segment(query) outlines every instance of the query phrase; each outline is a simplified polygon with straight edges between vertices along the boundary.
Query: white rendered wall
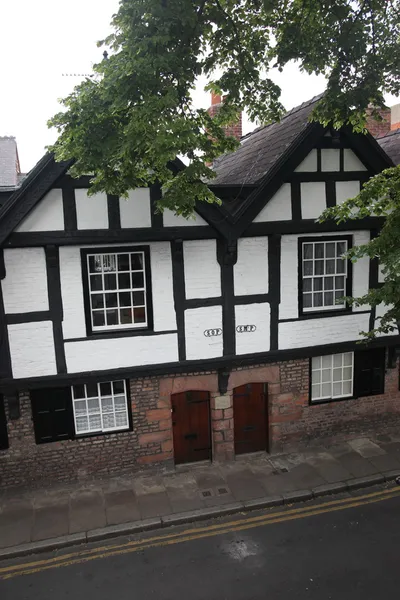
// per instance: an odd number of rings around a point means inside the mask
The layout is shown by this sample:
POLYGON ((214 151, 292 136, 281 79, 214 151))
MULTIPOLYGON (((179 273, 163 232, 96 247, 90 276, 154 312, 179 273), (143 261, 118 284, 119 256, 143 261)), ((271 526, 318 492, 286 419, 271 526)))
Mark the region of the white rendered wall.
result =
POLYGON ((184 266, 186 297, 188 299, 215 297, 221 296, 221 274, 216 252, 216 240, 191 240, 183 242, 184 266))
POLYGON ((194 218, 187 219, 179 215, 175 215, 175 213, 169 209, 165 209, 163 213, 163 221, 164 227, 190 226, 205 226, 209 224, 198 214, 194 213, 194 218))
POLYGON ((15 249, 4 249, 4 257, 6 272, 6 276, 2 283, 5 313, 23 313, 49 310, 45 253, 43 248, 15 248, 15 249))
POLYGON ((291 220, 292 216, 291 203, 291 188, 289 183, 284 183, 259 213, 254 220, 254 222, 263 222, 278 221, 291 220))
POLYGON ((150 188, 139 188, 129 191, 128 198, 119 198, 120 210, 121 228, 151 227, 150 188))
MULTIPOLYGON (((64 314, 63 329, 64 339, 69 339, 86 337, 86 329, 83 294, 81 258, 80 249, 94 247, 89 245, 85 246, 64 247, 60 248, 60 274, 64 314)), ((150 256, 154 326, 154 331, 176 330, 176 319, 173 296, 172 269, 170 246, 169 242, 153 242, 145 245, 150 247, 150 256)), ((123 246, 131 247, 136 244, 118 244, 118 247, 123 246)), ((101 245, 112 250, 114 245, 101 245)))
POLYGON ((305 320, 283 323, 279 323, 279 350, 307 347, 351 341, 361 339, 360 331, 368 331, 369 325, 369 313, 359 314, 355 313, 340 316, 342 317, 328 317, 319 319, 305 320))
POLYGON ((321 170, 324 172, 340 171, 340 149, 321 149, 321 170))
POLYGON ((242 238, 238 240, 238 255, 237 262, 234 266, 234 292, 236 296, 253 294, 268 293, 268 237, 254 237, 252 238, 242 238))
POLYGON ((344 171, 366 171, 367 169, 365 166, 351 149, 344 149, 344 171))
POLYGON ((30 212, 15 230, 17 232, 55 231, 64 230, 64 219, 62 193, 61 189, 56 188, 49 191, 36 207, 30 212))
POLYGON ((19 378, 36 377, 40 376, 53 375, 57 373, 55 356, 53 332, 53 324, 49 321, 37 322, 9 325, 8 330, 13 378, 19 378))
POLYGON ((191 360, 212 358, 222 356, 223 352, 223 338, 222 334, 217 336, 207 337, 203 334, 205 330, 222 328, 222 306, 213 306, 194 309, 189 309, 185 311, 185 326, 186 352, 187 360, 191 360))
POLYGON ((268 303, 258 303, 260 304, 240 305, 235 307, 235 317, 236 327, 242 325, 256 325, 256 330, 252 332, 244 332, 238 333, 236 330, 236 354, 246 354, 258 352, 265 352, 270 350, 270 307, 268 303))
POLYGON ((75 197, 77 217, 77 224, 78 230, 95 229, 108 229, 109 225, 108 218, 108 213, 107 196, 103 193, 99 193, 89 197, 86 189, 75 189, 75 197))
POLYGON ((138 336, 70 342, 65 342, 65 350, 67 366, 67 371, 71 373, 102 370, 178 361, 178 354, 177 333, 153 336, 138 336))
POLYGON ((302 219, 317 219, 326 208, 326 195, 325 182, 303 182, 300 184, 301 192, 301 211, 302 219))
POLYGON ((315 149, 314 148, 298 166, 295 170, 295 172, 316 172, 317 170, 317 150, 315 149))
MULTIPOLYGON (((360 297, 368 293, 369 287, 369 264, 370 262, 369 257, 363 257, 353 264, 353 297, 360 297)), ((358 231, 353 233, 353 245, 356 246, 367 244, 370 240, 370 231, 358 231)), ((353 307, 354 312, 370 309, 369 305, 363 305, 358 307, 353 307)))
POLYGON ((384 283, 385 281, 385 277, 383 273, 383 266, 380 264, 379 263, 378 270, 378 282, 380 283, 384 283))
MULTIPOLYGON (((299 266, 298 247, 298 238, 311 237, 316 238, 334 235, 353 236, 353 245, 357 245, 365 243, 369 238, 369 231, 346 231, 338 233, 338 232, 314 234, 288 235, 283 235, 281 245, 281 301, 279 309, 279 319, 286 319, 298 318, 298 270, 299 266)), ((353 290, 358 290, 361 296, 368 288, 369 269, 368 258, 367 261, 362 260, 353 264, 353 290)), ((357 310, 364 310, 361 307, 357 310)), ((314 320, 309 322, 314 324, 314 320)))
POLYGON ((360 181, 339 181, 335 183, 336 187, 336 202, 338 205, 341 204, 348 199, 352 198, 359 194, 360 190, 360 181))

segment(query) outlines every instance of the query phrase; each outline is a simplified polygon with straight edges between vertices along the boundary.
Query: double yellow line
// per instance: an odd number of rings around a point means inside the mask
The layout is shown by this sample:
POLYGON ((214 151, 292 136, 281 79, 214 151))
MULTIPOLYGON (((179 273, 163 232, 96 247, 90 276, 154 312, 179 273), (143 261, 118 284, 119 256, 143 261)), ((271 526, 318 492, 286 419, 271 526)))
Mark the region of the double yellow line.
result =
POLYGON ((84 563, 94 560, 140 551, 150 548, 170 545, 253 528, 309 517, 326 513, 358 507, 400 496, 400 488, 392 488, 357 497, 326 502, 318 505, 283 510, 279 512, 272 512, 248 518, 194 528, 179 532, 133 541, 60 555, 52 558, 4 567, 0 569, 0 579, 9 579, 16 576, 32 574, 50 569, 84 563))

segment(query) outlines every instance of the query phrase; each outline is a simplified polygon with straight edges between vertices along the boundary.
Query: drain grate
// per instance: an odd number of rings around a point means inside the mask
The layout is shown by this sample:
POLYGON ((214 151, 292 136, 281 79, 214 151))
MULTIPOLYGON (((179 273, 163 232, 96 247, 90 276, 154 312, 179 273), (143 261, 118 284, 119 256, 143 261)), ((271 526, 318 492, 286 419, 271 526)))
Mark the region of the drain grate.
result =
POLYGON ((213 495, 212 490, 208 490, 210 489, 206 490, 202 490, 201 492, 201 496, 205 498, 211 497, 213 495))
POLYGON ((224 487, 222 487, 217 489, 218 494, 221 495, 228 494, 228 489, 224 487))
POLYGON ((282 468, 280 469, 276 469, 273 471, 271 472, 275 475, 280 475, 282 473, 287 473, 288 471, 288 469, 286 468, 282 468))

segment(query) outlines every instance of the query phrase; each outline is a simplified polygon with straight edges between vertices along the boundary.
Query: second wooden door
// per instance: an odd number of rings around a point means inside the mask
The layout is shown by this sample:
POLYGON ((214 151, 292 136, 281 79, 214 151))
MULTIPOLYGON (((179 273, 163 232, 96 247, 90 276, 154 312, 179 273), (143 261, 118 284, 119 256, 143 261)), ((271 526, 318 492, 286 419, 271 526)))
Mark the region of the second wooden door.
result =
POLYGON ((267 385, 262 383, 251 383, 235 388, 233 396, 234 420, 234 433, 235 453, 240 454, 266 450, 268 445, 267 434, 267 385))
POLYGON ((178 464, 211 459, 210 413, 210 406, 209 393, 201 391, 189 391, 171 395, 173 432, 174 449, 175 463, 178 464))

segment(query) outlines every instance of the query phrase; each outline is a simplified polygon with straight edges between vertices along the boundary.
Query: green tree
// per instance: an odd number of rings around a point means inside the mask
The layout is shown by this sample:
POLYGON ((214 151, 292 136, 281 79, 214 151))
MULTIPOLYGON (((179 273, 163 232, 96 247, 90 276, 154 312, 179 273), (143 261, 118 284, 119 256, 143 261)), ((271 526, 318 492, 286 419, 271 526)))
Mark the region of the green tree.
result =
MULTIPOLYGON (((305 73, 323 74, 327 81, 326 92, 313 113, 312 119, 338 127, 348 123, 357 131, 364 131, 367 105, 382 106, 384 93, 400 94, 400 35, 399 0, 121 0, 119 9, 112 19, 113 33, 99 44, 108 48, 110 55, 94 67, 95 76, 86 79, 62 102, 64 109, 48 122, 58 130, 59 137, 53 148, 57 160, 74 160, 72 175, 94 173, 92 192, 102 191, 123 196, 129 189, 159 181, 164 188, 159 210, 167 207, 187 217, 192 214, 196 200, 212 202, 217 200, 204 182, 215 174, 209 164, 220 155, 235 149, 238 141, 225 135, 224 126, 233 122, 244 108, 252 119, 266 123, 279 118, 283 111, 280 101, 280 88, 271 78, 272 69, 280 70, 293 59, 305 73), (213 120, 205 110, 194 108, 191 95, 201 74, 209 81, 207 89, 224 95, 224 105, 213 120), (174 176, 167 164, 179 155, 188 167, 174 176)), ((357 209, 360 217, 372 214, 389 215, 380 235, 369 244, 351 251, 353 260, 365 254, 381 259, 387 280, 383 287, 354 302, 391 305, 378 328, 387 333, 400 315, 400 175, 398 169, 391 169, 370 181, 357 198, 326 212, 324 218, 349 219, 357 209)))

